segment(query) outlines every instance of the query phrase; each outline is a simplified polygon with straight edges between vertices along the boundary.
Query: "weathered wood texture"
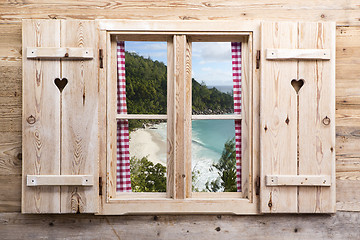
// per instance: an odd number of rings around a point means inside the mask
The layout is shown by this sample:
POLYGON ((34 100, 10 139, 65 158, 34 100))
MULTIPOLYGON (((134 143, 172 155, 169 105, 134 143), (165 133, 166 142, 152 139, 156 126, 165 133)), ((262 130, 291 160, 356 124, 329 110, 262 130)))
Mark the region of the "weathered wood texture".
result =
POLYGON ((318 0, 314 1, 284 0, 280 0, 270 3, 264 0, 247 1, 227 0, 206 1, 198 0, 193 0, 183 1, 179 0, 169 1, 154 1, 134 0, 126 1, 104 0, 100 1, 92 0, 79 2, 74 0, 57 1, 53 0, 47 1, 39 1, 32 0, 28 1, 1 1, 0 21, 5 22, 16 22, 23 18, 55 18, 59 19, 68 18, 88 19, 103 18, 116 19, 114 18, 135 19, 151 19, 196 20, 203 19, 215 20, 219 19, 246 20, 258 18, 275 21, 278 20, 292 20, 297 21, 301 20, 314 21, 336 21, 340 24, 359 24, 359 5, 356 0, 322 1, 318 0))
POLYGON ((26 49, 31 48, 82 48, 89 52, 98 49, 97 44, 98 40, 94 21, 74 20, 65 21, 55 20, 40 21, 36 20, 25 20, 22 26, 23 39, 22 50, 24 54, 23 61, 23 136, 22 149, 24 157, 22 175, 23 173, 22 212, 27 213, 57 213, 96 212, 97 207, 98 155, 98 92, 97 69, 97 58, 85 60, 46 60, 30 59, 26 57, 26 49), (56 186, 50 187, 46 186, 26 187, 26 175, 91 175, 95 184, 91 187, 86 188, 82 187, 56 186), (53 81, 64 77, 68 80, 67 85, 60 92, 53 81))
POLYGON ((226 239, 240 239, 257 240, 280 239, 318 239, 349 240, 357 239, 360 235, 360 212, 339 212, 335 215, 294 215, 288 216, 284 215, 268 216, 202 216, 198 215, 188 216, 117 216, 110 217, 85 215, 67 215, 63 216, 55 215, 23 215, 16 213, 0 213, 0 233, 2 239, 35 239, 39 238, 46 239, 119 239, 123 240, 134 239, 148 240, 159 239, 205 239, 209 240, 226 239))
POLYGON ((327 213, 335 211, 335 184, 329 184, 335 182, 335 155, 334 151, 335 145, 335 25, 331 23, 295 23, 267 22, 262 24, 262 34, 261 91, 260 110, 261 132, 260 136, 261 178, 263 188, 261 192, 261 212, 272 212, 327 213), (290 178, 287 187, 264 187, 264 176, 269 175, 310 175, 315 176, 328 175, 327 183, 329 187, 290 187, 290 178), (323 55, 329 55, 329 59, 291 61, 268 58, 268 55, 276 57, 276 51, 289 53, 314 52, 318 51, 323 55), (302 86, 294 87, 294 82, 303 82, 302 86), (291 51, 283 51, 288 48, 296 49, 291 51), (265 54, 270 47, 270 54, 265 54), (323 49, 328 49, 326 54, 323 49), (275 52, 272 48, 277 48, 275 52))
MULTIPOLYGON (((0 212, 19 212, 21 195, 21 111, 22 107, 21 86, 21 19, 26 18, 93 19, 97 18, 148 19, 166 19, 179 20, 183 19, 238 20, 262 19, 267 20, 305 20, 312 21, 331 20, 337 22, 336 55, 336 134, 337 210, 360 211, 360 152, 359 148, 360 136, 360 26, 360 7, 358 1, 337 0, 327 1, 317 1, 280 0, 275 2, 261 1, 231 1, 219 0, 206 2, 198 0, 186 1, 147 1, 141 0, 122 1, 104 0, 76 1, 72 0, 58 1, 4 1, 0 1, 0 194, 0 212)), ((337 212, 336 216, 272 216, 240 217, 230 216, 219 219, 214 216, 201 216, 159 217, 157 221, 153 217, 96 217, 87 215, 83 216, 32 216, 10 213, 0 214, 0 235, 2 239, 41 237, 55 239, 71 238, 76 239, 108 239, 112 238, 131 239, 135 236, 139 239, 178 239, 182 238, 195 239, 205 238, 212 239, 218 239, 220 235, 224 238, 265 239, 304 239, 356 239, 360 235, 359 224, 360 214, 337 212)))

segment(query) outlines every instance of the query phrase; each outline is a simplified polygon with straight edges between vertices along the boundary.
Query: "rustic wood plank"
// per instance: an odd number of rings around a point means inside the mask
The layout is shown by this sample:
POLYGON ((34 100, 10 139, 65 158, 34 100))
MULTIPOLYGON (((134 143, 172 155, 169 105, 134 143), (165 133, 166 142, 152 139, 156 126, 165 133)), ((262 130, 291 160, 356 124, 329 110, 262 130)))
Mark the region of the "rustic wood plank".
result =
POLYGON ((147 7, 151 9, 162 8, 169 8, 171 7, 179 9, 186 9, 190 8, 199 9, 232 9, 237 8, 241 9, 246 8, 264 10, 275 10, 281 8, 281 9, 292 10, 302 9, 313 10, 319 9, 342 10, 356 9, 358 6, 356 1, 345 1, 347 0, 332 1, 331 4, 325 3, 320 0, 310 2, 306 2, 295 0, 291 1, 281 0, 277 1, 276 4, 270 4, 266 1, 262 0, 248 1, 243 1, 241 2, 235 1, 217 0, 210 3, 199 0, 195 0, 178 3, 171 3, 157 0, 152 2, 151 4, 147 2, 140 2, 137 0, 131 0, 118 3, 115 3, 111 0, 91 1, 83 3, 79 3, 73 0, 66 0, 60 3, 55 3, 49 2, 45 7, 42 2, 35 1, 3 4, 3 9, 16 9, 20 11, 21 9, 40 8, 42 7, 51 9, 56 8, 60 10, 64 10, 69 9, 73 10, 81 8, 83 12, 83 9, 93 10, 100 9, 104 9, 105 14, 107 10, 114 10, 124 8, 131 8, 135 9, 143 7, 147 7))
POLYGON ((360 157, 359 146, 358 142, 360 141, 360 132, 359 127, 355 126, 356 127, 337 127, 336 150, 337 157, 336 164, 336 172, 352 172, 359 171, 360 165, 360 157))
MULTIPOLYGON (((1 24, 0 27, 1 31, 0 32, 0 63, 1 67, 6 64, 12 65, 12 67, 17 66, 21 68, 21 58, 22 48, 21 39, 22 33, 21 22, 17 23, 7 24, 1 24)), ((18 74, 19 78, 21 79, 21 74, 18 74)), ((6 72, 0 71, 1 74, 6 72)))
POLYGON ((293 215, 289 216, 283 215, 240 216, 222 215, 193 215, 189 216, 185 215, 115 216, 69 215, 23 215, 16 213, 0 213, 0 229, 2 229, 2 239, 26 239, 30 236, 34 238, 55 239, 140 239, 148 240, 153 239, 206 239, 210 240, 225 239, 236 239, 240 236, 244 239, 262 240, 273 239, 292 239, 325 239, 334 240, 357 239, 360 234, 360 213, 344 212, 339 212, 335 215, 293 215))
POLYGON ((175 192, 175 116, 175 110, 173 106, 175 105, 175 60, 175 54, 174 45, 175 37, 169 37, 167 41, 167 117, 168 115, 167 124, 167 168, 166 172, 167 176, 167 198, 174 198, 175 192))
MULTIPOLYGON (((298 138, 299 144, 299 153, 298 174, 303 175, 327 175, 331 176, 331 182, 335 183, 335 58, 335 23, 299 23, 299 48, 306 48, 331 49, 330 55, 331 57, 330 61, 299 61, 298 75, 298 79, 304 79, 304 84, 299 93, 299 134, 298 138), (323 121, 326 118, 330 119, 329 125, 325 125, 323 121)), ((335 212, 335 185, 333 183, 330 188, 314 187, 299 187, 298 192, 298 203, 299 212, 313 213, 316 212, 335 212)))
POLYGON ((185 122, 192 119, 185 119, 188 115, 184 105, 186 100, 188 100, 186 94, 186 69, 183 67, 186 66, 186 35, 174 35, 174 48, 175 46, 174 55, 174 75, 175 87, 176 91, 174 104, 175 112, 174 126, 175 136, 174 162, 175 168, 174 170, 175 174, 174 178, 175 182, 175 186, 174 199, 184 199, 186 196, 186 178, 190 177, 192 176, 186 176, 185 158, 186 154, 187 140, 187 136, 185 126, 185 122))
MULTIPOLYGON (((99 213, 103 212, 102 211, 102 207, 106 202, 108 198, 107 191, 109 185, 107 185, 108 180, 107 179, 108 174, 107 173, 108 170, 107 165, 107 161, 111 161, 111 159, 107 159, 108 146, 107 143, 107 115, 106 117, 107 107, 100 107, 99 110, 99 197, 98 195, 99 213)), ((99 49, 102 49, 103 53, 103 67, 104 68, 99 68, 99 106, 106 106, 107 96, 107 68, 108 64, 107 51, 107 35, 105 31, 100 31, 97 24, 96 27, 99 32, 99 49)), ((98 66, 100 67, 100 62, 98 66)))
MULTIPOLYGON (((253 96, 257 94, 253 92, 253 84, 257 81, 251 77, 253 71, 251 62, 253 50, 253 39, 251 34, 245 41, 242 41, 241 50, 242 57, 241 61, 242 63, 241 68, 241 79, 242 99, 241 114, 236 115, 242 119, 241 123, 242 127, 241 138, 242 136, 241 143, 242 148, 241 151, 241 194, 243 198, 248 198, 252 202, 254 197, 252 193, 253 171, 254 161, 259 161, 254 159, 254 157, 251 152, 253 144, 253 139, 257 137, 252 135, 253 129, 252 113, 256 111, 253 107, 253 96)), ((252 34, 260 34, 255 32, 252 34)))
POLYGON ((296 79, 297 69, 297 65, 296 61, 270 61, 265 59, 265 49, 272 48, 297 48, 297 23, 268 23, 264 22, 261 26, 261 73, 260 126, 260 136, 261 186, 261 204, 260 202, 261 211, 266 213, 273 212, 297 212, 297 187, 265 187, 265 175, 297 175, 297 170, 297 98, 296 93, 290 83, 291 79, 296 79))
POLYGON ((330 50, 328 49, 267 49, 266 52, 266 59, 282 59, 293 60, 291 59, 313 60, 317 59, 328 60, 330 59, 330 50))
MULTIPOLYGON (((62 73, 62 77, 66 77, 69 81, 62 93, 62 117, 61 122, 62 126, 61 157, 61 175, 93 175, 94 186, 86 188, 80 187, 73 187, 61 186, 61 213, 92 213, 98 211, 98 164, 99 160, 98 123, 98 99, 99 95, 98 88, 98 56, 96 51, 92 60, 74 61, 61 61, 62 73)), ((61 21, 61 47, 77 47, 98 49, 98 35, 95 30, 95 21, 68 20, 66 21, 61 21)))
MULTIPOLYGON (((26 176, 29 174, 41 175, 42 174, 60 174, 60 94, 58 89, 54 83, 54 79, 60 76, 60 62, 31 60, 23 58, 23 116, 22 120, 23 132, 23 143, 22 147, 23 155, 23 166, 22 213, 60 213, 60 187, 38 187, 30 188, 26 186, 26 176), (28 122, 27 118, 33 118, 35 123, 28 122)), ((60 22, 53 20, 42 21, 38 20, 23 20, 23 53, 27 47, 60 47, 60 22)))
POLYGON ((337 198, 336 202, 337 206, 337 210, 354 211, 360 211, 360 201, 359 203, 360 195, 360 173, 357 171, 353 172, 347 171, 349 172, 338 172, 336 175, 336 184, 337 198))
POLYGON ((22 178, 21 174, 7 174, 5 175, 0 175, 0 212, 21 212, 21 192, 22 178))
POLYGON ((115 54, 117 51, 117 42, 110 38, 110 34, 107 34, 106 44, 107 60, 108 64, 107 69, 107 79, 106 83, 107 95, 107 110, 106 114, 107 124, 107 167, 106 172, 107 180, 106 178, 107 188, 106 193, 107 199, 116 198, 117 172, 117 123, 116 119, 117 109, 117 55, 115 54))
POLYGON ((26 54, 27 58, 48 59, 56 59, 60 58, 64 60, 69 59, 92 59, 93 57, 93 49, 91 48, 82 48, 84 47, 76 48, 61 47, 59 48, 46 48, 43 47, 39 48, 27 48, 26 50, 26 54))
POLYGON ((184 168, 185 176, 185 198, 192 198, 192 44, 188 36, 187 36, 185 40, 186 41, 185 52, 185 64, 184 68, 185 74, 185 84, 184 88, 185 100, 184 106, 185 116, 185 124, 184 128, 185 134, 184 143, 185 149, 184 158, 185 170, 184 168))
POLYGON ((94 180, 92 175, 27 175, 27 186, 93 186, 94 184, 94 180))
POLYGON ((22 137, 21 133, 17 132, 3 132, 1 133, 0 142, 0 175, 8 175, 13 174, 20 175, 21 173, 22 160, 21 137, 22 137))
POLYGON ((129 5, 126 0, 115 4, 110 0, 93 3, 81 4, 81 10, 78 2, 71 0, 60 4, 50 3, 45 4, 33 3, 22 4, 19 6, 9 3, 4 4, 0 10, 1 20, 6 23, 11 22, 16 22, 23 18, 62 19, 87 19, 91 20, 100 18, 104 19, 160 19, 167 20, 171 19, 176 20, 217 20, 222 19, 243 21, 250 19, 259 19, 270 21, 277 21, 281 20, 294 21, 335 21, 339 24, 358 25, 358 7, 355 3, 349 4, 342 1, 342 4, 332 1, 326 4, 320 1, 315 1, 317 5, 301 3, 300 1, 289 1, 289 3, 269 4, 265 1, 254 3, 249 1, 241 2, 232 2, 226 5, 223 1, 201 2, 186 2, 181 4, 168 2, 162 3, 158 1, 140 3, 136 1, 129 5))
POLYGON ((265 184, 268 186, 331 186, 332 182, 331 181, 331 176, 327 175, 267 175, 265 178, 265 184))

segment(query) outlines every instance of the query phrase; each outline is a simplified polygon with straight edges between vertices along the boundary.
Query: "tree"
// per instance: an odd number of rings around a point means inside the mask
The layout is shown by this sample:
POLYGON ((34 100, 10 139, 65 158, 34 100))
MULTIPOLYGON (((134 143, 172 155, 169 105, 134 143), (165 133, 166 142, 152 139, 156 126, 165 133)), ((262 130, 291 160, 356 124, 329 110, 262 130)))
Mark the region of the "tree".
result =
POLYGON ((139 159, 133 156, 130 160, 130 166, 131 180, 132 192, 166 192, 166 167, 159 163, 155 164, 151 162, 145 157, 139 159))
POLYGON ((208 191, 215 192, 222 190, 225 192, 237 192, 236 179, 236 157, 235 142, 235 138, 229 140, 225 143, 221 158, 220 158, 218 163, 215 163, 211 166, 219 171, 219 176, 216 180, 206 183, 206 188, 208 191))

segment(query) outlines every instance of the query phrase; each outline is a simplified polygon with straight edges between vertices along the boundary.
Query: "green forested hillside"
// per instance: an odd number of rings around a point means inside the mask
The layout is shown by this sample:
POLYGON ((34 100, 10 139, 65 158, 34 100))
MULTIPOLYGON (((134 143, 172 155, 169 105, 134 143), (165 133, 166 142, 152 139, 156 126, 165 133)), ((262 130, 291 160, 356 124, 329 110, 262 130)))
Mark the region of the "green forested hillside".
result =
MULTIPOLYGON (((142 57, 135 53, 125 52, 126 75, 127 105, 129 114, 166 114, 167 102, 167 72, 166 65, 161 62, 142 57)), ((192 79, 192 88, 193 112, 201 114, 218 113, 223 113, 230 112, 233 107, 233 100, 230 94, 223 93, 214 88, 209 89, 204 83, 200 84, 194 79, 192 79)), ((141 127, 144 121, 138 120, 130 120, 129 125, 130 129, 141 127)))
POLYGON ((128 114, 166 114, 167 98, 167 71, 166 66, 161 62, 145 58, 134 53, 126 52, 125 56, 126 72, 126 82, 127 100, 128 114))

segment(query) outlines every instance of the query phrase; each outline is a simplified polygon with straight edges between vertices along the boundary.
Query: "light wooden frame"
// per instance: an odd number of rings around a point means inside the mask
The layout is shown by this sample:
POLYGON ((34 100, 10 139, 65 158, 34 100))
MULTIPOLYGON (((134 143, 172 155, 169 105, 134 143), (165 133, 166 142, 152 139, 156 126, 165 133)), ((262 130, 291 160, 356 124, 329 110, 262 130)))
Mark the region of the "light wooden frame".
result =
MULTIPOLYGON (((100 132, 100 189, 99 214, 104 215, 139 214, 167 214, 180 213, 223 214, 259 214, 259 198, 257 188, 259 173, 259 72, 256 61, 257 52, 260 48, 260 22, 208 21, 151 21, 107 20, 97 20, 97 25, 100 32, 100 48, 104 51, 103 67, 99 71, 99 91, 101 96, 99 112, 100 132), (115 190, 114 174, 110 169, 117 169, 113 165, 111 152, 116 151, 116 139, 116 133, 110 130, 114 126, 109 126, 114 118, 138 118, 139 116, 116 115, 114 111, 109 111, 108 106, 114 106, 115 97, 108 93, 108 84, 116 69, 115 63, 112 59, 111 49, 115 43, 112 38, 117 35, 121 35, 123 40, 135 40, 164 41, 168 41, 168 105, 167 116, 161 115, 152 115, 150 119, 168 119, 168 144, 178 148, 177 152, 169 153, 167 170, 168 174, 168 193, 121 193, 120 197, 115 190), (244 41, 243 62, 243 93, 243 99, 249 103, 243 106, 242 122, 247 126, 242 130, 246 132, 246 142, 243 146, 243 154, 250 160, 242 165, 243 175, 250 176, 246 178, 248 189, 244 189, 245 196, 240 193, 191 193, 191 184, 191 174, 191 165, 184 163, 191 160, 189 148, 189 136, 191 140, 191 119, 208 118, 204 116, 191 116, 191 72, 187 71, 191 63, 191 44, 187 41, 187 37, 194 41, 244 41), (174 97, 174 89, 179 87, 185 90, 178 96, 174 97), (177 142, 171 141, 177 133, 184 135, 176 138, 177 142), (176 124, 180 122, 181 129, 176 129, 176 124), (175 87, 175 82, 184 85, 175 87), (174 161, 174 159, 183 159, 183 161, 174 161), (182 78, 183 82, 174 80, 182 78), (186 104, 179 104, 179 100, 186 104), (184 64, 176 64, 180 61, 184 64)), ((213 119, 217 116, 209 116, 213 119)))

